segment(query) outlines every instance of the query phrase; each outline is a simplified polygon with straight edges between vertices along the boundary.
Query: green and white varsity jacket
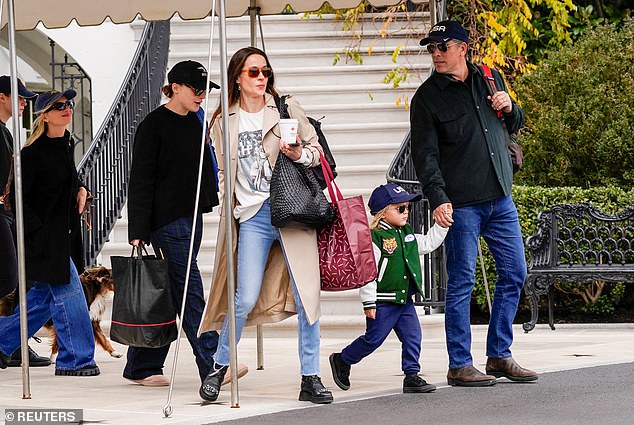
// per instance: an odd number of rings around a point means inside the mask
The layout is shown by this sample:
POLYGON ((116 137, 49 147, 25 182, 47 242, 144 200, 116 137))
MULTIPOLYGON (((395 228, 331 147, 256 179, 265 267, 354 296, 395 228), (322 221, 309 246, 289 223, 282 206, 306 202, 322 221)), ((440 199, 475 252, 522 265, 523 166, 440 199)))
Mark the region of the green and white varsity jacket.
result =
POLYGON ((420 255, 428 254, 440 246, 444 240, 448 230, 435 224, 426 235, 414 234, 410 224, 395 229, 385 221, 381 220, 378 228, 371 230, 375 258, 378 269, 377 279, 360 288, 360 295, 364 310, 375 309, 377 302, 388 302, 402 304, 407 302, 410 280, 415 284, 419 293, 423 294, 420 255))

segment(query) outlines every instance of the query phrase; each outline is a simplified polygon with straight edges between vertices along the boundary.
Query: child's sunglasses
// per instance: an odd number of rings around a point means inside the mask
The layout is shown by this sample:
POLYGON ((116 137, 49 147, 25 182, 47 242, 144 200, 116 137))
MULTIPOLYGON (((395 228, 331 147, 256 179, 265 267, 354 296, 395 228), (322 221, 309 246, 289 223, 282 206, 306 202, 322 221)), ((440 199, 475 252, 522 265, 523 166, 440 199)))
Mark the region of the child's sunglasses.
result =
POLYGON ((426 47, 429 53, 432 54, 438 49, 439 51, 443 53, 447 52, 448 48, 448 43, 446 42, 442 42, 438 43, 429 43, 426 47))
POLYGON ((409 205, 400 205, 396 207, 396 211, 397 210, 399 214, 402 214, 406 211, 410 212, 411 210, 411 204, 407 204, 409 205))
POLYGON ((242 70, 242 72, 246 72, 249 77, 252 78, 257 78, 261 72, 265 78, 267 78, 271 77, 272 73, 272 69, 267 66, 261 68, 254 66, 242 70))
POLYGON ((64 102, 56 102, 54 103, 43 112, 48 112, 54 110, 60 111, 64 111, 67 108, 73 109, 75 105, 73 100, 67 100, 64 102))

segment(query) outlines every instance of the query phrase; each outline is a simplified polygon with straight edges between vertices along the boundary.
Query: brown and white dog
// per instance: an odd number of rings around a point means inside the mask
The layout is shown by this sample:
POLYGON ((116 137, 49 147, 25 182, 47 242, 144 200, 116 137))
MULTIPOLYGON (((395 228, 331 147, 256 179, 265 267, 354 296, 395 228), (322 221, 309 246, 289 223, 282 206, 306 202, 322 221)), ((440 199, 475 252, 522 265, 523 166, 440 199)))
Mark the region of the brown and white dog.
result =
MULTIPOLYGON (((114 284, 112 277, 111 270, 102 266, 98 266, 86 270, 80 275, 80 279, 87 303, 92 324, 95 341, 100 346, 113 357, 119 358, 123 355, 116 351, 112 346, 110 342, 105 336, 101 328, 100 323, 106 308, 107 297, 111 291, 114 291, 114 284)), ((0 316, 9 316, 12 312, 12 308, 17 291, 13 292, 0 299, 0 316)), ((49 320, 44 326, 51 334, 52 341, 51 358, 54 359, 58 352, 57 334, 51 320, 49 320)))

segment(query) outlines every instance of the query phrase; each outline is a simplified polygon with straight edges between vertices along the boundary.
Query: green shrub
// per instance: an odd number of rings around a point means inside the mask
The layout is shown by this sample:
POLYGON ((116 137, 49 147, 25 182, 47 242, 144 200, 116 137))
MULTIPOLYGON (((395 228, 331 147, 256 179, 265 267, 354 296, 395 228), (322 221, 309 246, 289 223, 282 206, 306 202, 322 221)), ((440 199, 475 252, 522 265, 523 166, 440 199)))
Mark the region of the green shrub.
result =
POLYGON ((526 113, 526 128, 519 138, 525 154, 525 167, 518 176, 524 184, 547 186, 568 186, 589 187, 607 185, 626 187, 634 186, 634 90, 634 21, 628 19, 619 31, 614 25, 600 26, 589 32, 573 45, 549 53, 548 57, 536 71, 522 77, 513 86, 526 113))
MULTIPOLYGON (((518 212, 522 233, 525 239, 536 233, 537 225, 537 217, 539 212, 548 209, 557 204, 589 202, 599 209, 606 213, 614 215, 634 204, 634 188, 627 191, 613 186, 585 189, 574 187, 556 187, 550 188, 534 186, 513 186, 513 196, 518 212)), ((622 284, 608 284, 601 287, 602 292, 596 293, 597 289, 592 287, 596 282, 582 285, 572 284, 559 284, 555 286, 556 297, 561 296, 566 299, 566 304, 580 311, 596 314, 608 315, 614 312, 614 308, 623 296, 625 289, 622 284), (582 293, 594 293, 596 297, 584 297, 582 293)), ((476 282, 473 294, 473 298, 483 313, 488 310, 482 272, 478 260, 476 275, 476 282)), ((491 295, 494 290, 496 277, 494 261, 486 246, 486 243, 482 243, 485 264, 491 295)), ((521 311, 529 308, 526 302, 520 306, 521 311)))

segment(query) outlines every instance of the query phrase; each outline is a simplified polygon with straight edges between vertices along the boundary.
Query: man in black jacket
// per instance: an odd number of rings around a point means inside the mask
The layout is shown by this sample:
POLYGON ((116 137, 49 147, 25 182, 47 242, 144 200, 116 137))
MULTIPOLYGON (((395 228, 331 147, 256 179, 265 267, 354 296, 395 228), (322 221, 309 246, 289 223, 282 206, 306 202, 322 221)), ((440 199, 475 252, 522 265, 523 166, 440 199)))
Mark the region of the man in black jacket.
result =
MULTIPOLYGON (((17 253, 15 227, 13 214, 5 209, 2 201, 0 201, 0 298, 5 296, 17 288, 18 278, 17 253)), ((4 191, 10 174, 13 157, 13 138, 6 126, 7 121, 12 115, 12 102, 10 80, 9 76, 0 76, 0 197, 4 191)), ((26 99, 32 99, 38 96, 27 89, 18 79, 18 104, 19 108, 17 117, 21 117, 26 104, 26 99)), ((47 366, 51 364, 48 358, 39 356, 29 346, 29 360, 30 366, 47 366)), ((9 366, 21 366, 21 354, 19 348, 11 357, 9 366)))
POLYGON ((504 132, 514 133, 523 123, 523 110, 510 98, 499 72, 493 72, 498 91, 489 95, 484 77, 480 68, 467 61, 468 37, 463 27, 455 21, 442 21, 435 25, 421 42, 432 56, 435 71, 418 89, 411 103, 411 142, 413 161, 425 195, 429 200, 434 220, 445 228, 453 222, 445 241, 448 278, 445 306, 445 326, 449 359, 448 384, 458 386, 487 386, 495 384, 498 376, 517 381, 533 381, 537 379, 536 373, 520 367, 512 358, 510 348, 513 337, 512 325, 526 273, 523 242, 516 208, 511 196, 512 166, 504 132), (476 369, 471 356, 470 299, 474 285, 479 236, 484 238, 495 260, 498 276, 488 331, 486 375, 476 369))

